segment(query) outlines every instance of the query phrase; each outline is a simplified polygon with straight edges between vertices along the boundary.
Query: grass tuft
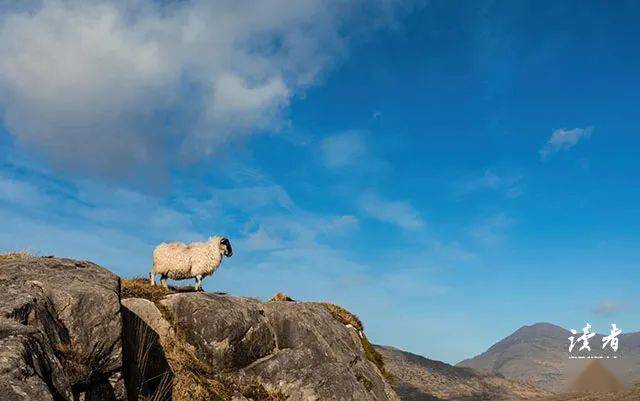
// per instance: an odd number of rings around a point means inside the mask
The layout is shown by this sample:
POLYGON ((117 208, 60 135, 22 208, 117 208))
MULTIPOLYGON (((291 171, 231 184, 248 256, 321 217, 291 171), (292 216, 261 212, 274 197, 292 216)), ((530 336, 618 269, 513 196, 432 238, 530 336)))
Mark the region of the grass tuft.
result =
POLYGON ((389 383, 393 383, 395 379, 391 373, 386 370, 382 356, 372 345, 364 333, 364 327, 361 321, 357 316, 338 305, 326 302, 322 303, 329 311, 336 320, 345 325, 351 325, 357 330, 360 337, 361 343, 365 353, 366 358, 375 365, 379 369, 383 376, 389 383))
POLYGON ((13 252, 9 253, 0 253, 0 261, 7 260, 17 260, 33 258, 34 256, 26 252, 13 252))
POLYGON ((164 346, 167 358, 174 375, 173 388, 173 401, 230 401, 236 393, 255 401, 284 401, 288 398, 279 391, 269 391, 262 384, 255 381, 239 382, 214 371, 195 356, 187 343, 183 340, 180 331, 176 329, 176 337, 165 341, 164 346))
POLYGON ((273 296, 270 301, 271 302, 295 302, 295 300, 287 295, 287 294, 280 292, 279 292, 273 296))
POLYGON ((160 285, 151 286, 149 280, 144 278, 134 278, 130 279, 121 279, 121 298, 141 298, 149 300, 156 303, 163 299, 165 296, 176 293, 177 291, 171 288, 167 289, 160 285))
POLYGON ((360 331, 364 331, 364 327, 360 319, 355 315, 338 305, 331 303, 326 302, 322 303, 331 313, 335 319, 345 325, 349 325, 353 326, 356 330, 360 331))

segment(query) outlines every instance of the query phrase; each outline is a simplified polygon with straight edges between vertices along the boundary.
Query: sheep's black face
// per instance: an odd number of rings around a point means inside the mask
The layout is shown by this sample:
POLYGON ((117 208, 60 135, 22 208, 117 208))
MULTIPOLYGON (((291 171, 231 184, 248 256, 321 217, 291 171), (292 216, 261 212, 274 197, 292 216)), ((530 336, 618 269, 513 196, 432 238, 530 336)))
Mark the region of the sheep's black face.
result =
POLYGON ((230 241, 226 238, 222 238, 220 241, 220 243, 224 251, 224 256, 229 257, 231 257, 233 254, 232 245, 231 247, 230 241))

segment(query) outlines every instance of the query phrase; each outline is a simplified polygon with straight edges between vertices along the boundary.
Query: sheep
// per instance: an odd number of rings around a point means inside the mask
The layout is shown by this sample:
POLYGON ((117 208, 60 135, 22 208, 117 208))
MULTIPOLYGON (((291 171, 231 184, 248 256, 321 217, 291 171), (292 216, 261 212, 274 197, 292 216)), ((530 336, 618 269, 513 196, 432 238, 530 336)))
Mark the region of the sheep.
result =
POLYGON ((202 278, 213 274, 219 266, 222 260, 222 256, 231 257, 233 253, 231 244, 227 238, 219 236, 209 238, 209 242, 200 242, 185 244, 180 242, 168 243, 163 243, 157 246, 153 252, 153 266, 149 276, 151 286, 155 286, 155 275, 161 275, 161 285, 168 289, 167 278, 176 279, 181 279, 196 278, 195 290, 199 292, 202 288, 202 278))

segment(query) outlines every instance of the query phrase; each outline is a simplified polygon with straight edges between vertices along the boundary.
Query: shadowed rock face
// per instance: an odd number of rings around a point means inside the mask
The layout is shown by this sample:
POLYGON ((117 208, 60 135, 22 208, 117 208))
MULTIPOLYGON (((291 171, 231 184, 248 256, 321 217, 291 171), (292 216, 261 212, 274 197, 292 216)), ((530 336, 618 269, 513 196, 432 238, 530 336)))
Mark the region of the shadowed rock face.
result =
MULTIPOLYGON (((375 366, 367 360, 357 332, 338 322, 323 305, 315 303, 281 302, 261 302, 255 299, 203 293, 182 293, 168 296, 159 302, 162 314, 156 304, 135 299, 123 299, 124 305, 158 334, 173 371, 180 372, 185 362, 175 359, 190 358, 203 365, 200 369, 202 376, 210 375, 223 383, 231 381, 240 388, 244 385, 260 386, 272 396, 264 399, 312 400, 399 400, 375 366), (177 342, 181 357, 172 356, 177 342)), ((178 372, 175 381, 181 380, 178 372)))
POLYGON ((0 260, 0 392, 4 400, 71 400, 72 396, 87 392, 86 397, 96 399, 113 397, 113 389, 108 384, 108 377, 121 368, 119 280, 114 274, 92 263, 65 259, 28 257, 10 260, 0 260), (95 389, 102 389, 110 394, 98 394, 95 389))
POLYGON ((518 382, 494 375, 481 373, 469 368, 455 367, 445 363, 428 359, 424 357, 390 347, 375 346, 383 356, 386 368, 397 378, 394 387, 400 398, 404 401, 430 401, 453 400, 495 401, 502 400, 530 400, 550 395, 550 393, 525 383, 518 382))

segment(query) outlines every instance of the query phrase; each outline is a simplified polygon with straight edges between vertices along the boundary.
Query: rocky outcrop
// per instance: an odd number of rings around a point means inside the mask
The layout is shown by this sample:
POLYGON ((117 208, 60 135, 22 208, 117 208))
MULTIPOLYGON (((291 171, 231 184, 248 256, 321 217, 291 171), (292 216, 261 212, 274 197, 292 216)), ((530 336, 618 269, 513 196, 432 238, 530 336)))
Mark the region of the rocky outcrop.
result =
POLYGON ((20 257, 0 258, 0 400, 94 401, 147 400, 312 401, 353 400, 400 401, 384 376, 384 369, 362 331, 362 326, 358 319, 341 308, 319 303, 260 301, 256 299, 188 291, 182 292, 149 286, 148 281, 124 281, 104 268, 89 262, 55 258, 20 257))
POLYGON ((115 395, 108 378, 121 369, 121 327, 118 277, 102 267, 88 262, 65 259, 21 257, 7 260, 0 260, 0 393, 5 400, 70 400, 83 394, 89 399, 113 399, 115 395))
MULTIPOLYGON (((172 396, 174 400, 192 399, 194 392, 206 393, 207 398, 273 400, 399 400, 375 365, 368 360, 357 331, 339 322, 323 304, 291 302, 261 302, 255 299, 203 293, 183 293, 170 295, 155 303, 139 299, 124 299, 123 304, 128 310, 125 320, 125 331, 140 331, 141 322, 153 330, 156 351, 163 355, 152 355, 157 360, 166 361, 173 379, 172 396)), ((154 388, 140 389, 147 397, 154 388)), ((153 377, 159 374, 153 366, 153 377)), ((141 382, 145 382, 144 375, 139 375, 141 382)))

